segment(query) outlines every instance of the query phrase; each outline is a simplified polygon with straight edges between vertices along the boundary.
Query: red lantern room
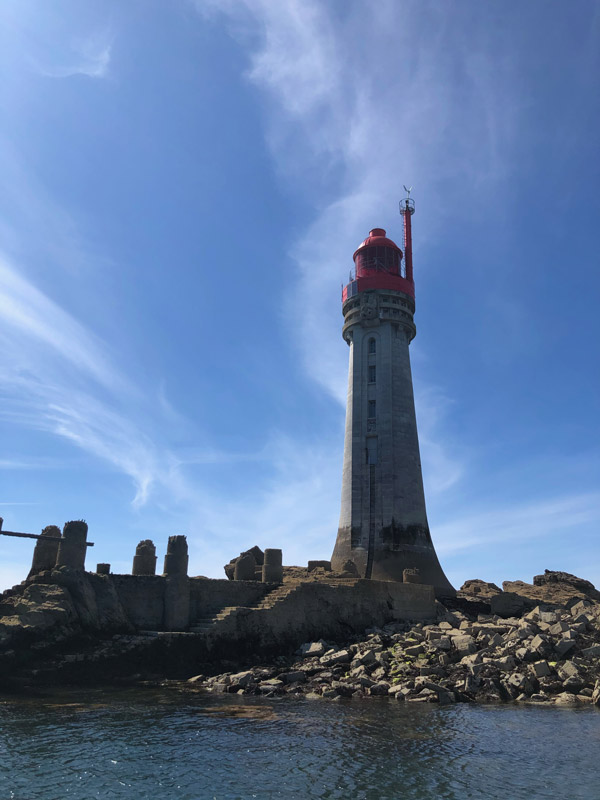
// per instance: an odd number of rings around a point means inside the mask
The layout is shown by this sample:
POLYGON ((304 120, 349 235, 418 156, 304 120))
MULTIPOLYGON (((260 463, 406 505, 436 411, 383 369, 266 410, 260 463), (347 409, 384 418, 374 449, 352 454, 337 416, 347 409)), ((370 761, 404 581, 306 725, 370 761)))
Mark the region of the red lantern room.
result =
POLYGON ((356 278, 363 278, 372 276, 378 273, 383 273, 397 276, 401 275, 402 252, 392 240, 386 237, 386 231, 381 228, 372 229, 368 236, 354 253, 353 258, 356 269, 356 278))
POLYGON ((406 268, 403 261, 403 252, 391 239, 387 238, 385 229, 375 227, 354 253, 355 273, 349 284, 342 290, 342 302, 362 291, 370 289, 384 289, 404 292, 414 299, 414 283, 412 277, 412 260, 408 258, 410 246, 410 241, 405 246, 407 253, 406 268))

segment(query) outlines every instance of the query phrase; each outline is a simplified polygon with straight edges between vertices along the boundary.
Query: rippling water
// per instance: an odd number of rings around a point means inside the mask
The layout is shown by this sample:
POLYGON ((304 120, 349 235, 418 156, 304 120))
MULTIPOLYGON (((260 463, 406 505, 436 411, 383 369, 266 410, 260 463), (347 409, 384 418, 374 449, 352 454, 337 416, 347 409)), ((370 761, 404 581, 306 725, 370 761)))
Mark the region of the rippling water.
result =
POLYGON ((465 800, 600 799, 600 713, 592 708, 573 710, 538 707, 498 707, 405 705, 382 700, 337 702, 231 697, 181 696, 173 691, 98 691, 0 703, 0 800, 51 800, 103 798, 158 798, 162 800, 233 800, 237 798, 325 798, 351 800, 465 800))

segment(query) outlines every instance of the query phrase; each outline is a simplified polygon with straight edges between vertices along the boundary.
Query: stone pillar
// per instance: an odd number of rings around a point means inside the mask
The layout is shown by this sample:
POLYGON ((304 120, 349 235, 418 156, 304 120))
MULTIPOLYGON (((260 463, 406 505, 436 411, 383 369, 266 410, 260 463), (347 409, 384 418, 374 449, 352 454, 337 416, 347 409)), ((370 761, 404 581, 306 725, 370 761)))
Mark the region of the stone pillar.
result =
POLYGON ((181 535, 169 536, 167 552, 164 562, 164 575, 182 575, 187 576, 188 564, 188 549, 186 536, 181 535))
POLYGON ((150 539, 140 541, 136 548, 135 556, 133 560, 132 575, 155 575, 157 559, 155 546, 150 539))
POLYGON ((86 523, 81 520, 67 522, 64 526, 62 537, 59 541, 58 553, 56 563, 56 567, 66 566, 75 569, 84 570, 86 553, 87 548, 86 543, 88 527, 86 523))
POLYGON ((188 549, 186 536, 180 535, 169 537, 167 552, 164 563, 164 574, 166 578, 164 626, 167 631, 183 631, 189 627, 190 617, 190 599, 189 580, 187 576, 188 564, 188 549))
POLYGON ((97 574, 108 575, 110 574, 110 569, 111 565, 108 563, 98 563, 96 568, 96 572, 97 574))
POLYGON ((403 570, 403 583, 421 584, 422 580, 420 570, 417 568, 407 568, 403 570))
POLYGON ((41 538, 37 540, 35 545, 31 568, 27 578, 29 578, 38 573, 45 570, 50 570, 54 568, 56 564, 60 541, 61 534, 60 530, 57 526, 51 525, 44 528, 41 532, 41 538))
POLYGON ((262 569, 262 581, 269 583, 282 583, 283 579, 282 554, 282 549, 266 548, 264 552, 264 563, 262 569))
POLYGON ((256 578, 255 572, 256 562, 254 558, 250 555, 241 555, 236 561, 234 567, 234 580, 243 581, 254 581, 256 578))

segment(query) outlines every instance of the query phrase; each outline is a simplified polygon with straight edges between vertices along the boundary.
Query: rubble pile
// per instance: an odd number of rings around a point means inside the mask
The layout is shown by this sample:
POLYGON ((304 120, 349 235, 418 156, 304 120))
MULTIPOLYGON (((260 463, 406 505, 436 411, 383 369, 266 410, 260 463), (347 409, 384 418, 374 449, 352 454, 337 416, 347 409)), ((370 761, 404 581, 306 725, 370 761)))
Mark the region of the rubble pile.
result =
POLYGON ((218 693, 231 693, 273 696, 287 694, 335 700, 373 696, 394 698, 399 701, 441 703, 470 702, 495 703, 512 701, 561 704, 592 703, 600 707, 600 605, 589 600, 576 598, 570 607, 550 608, 539 605, 521 616, 505 617, 493 614, 478 614, 474 619, 462 611, 450 611, 440 604, 435 624, 390 623, 382 628, 367 629, 363 640, 340 645, 319 640, 302 645, 293 659, 280 659, 276 665, 208 677, 196 676, 187 681, 191 687, 218 693))

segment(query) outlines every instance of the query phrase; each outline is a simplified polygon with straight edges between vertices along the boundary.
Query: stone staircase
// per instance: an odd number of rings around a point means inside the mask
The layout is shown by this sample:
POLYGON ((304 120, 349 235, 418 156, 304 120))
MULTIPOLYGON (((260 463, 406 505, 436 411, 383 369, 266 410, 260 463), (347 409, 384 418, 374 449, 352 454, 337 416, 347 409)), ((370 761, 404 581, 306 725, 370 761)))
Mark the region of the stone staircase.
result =
MULTIPOLYGON (((196 620, 189 628, 189 633, 204 634, 213 630, 224 620, 236 614, 240 609, 249 610, 266 610, 272 608, 295 592, 306 581, 299 580, 289 581, 272 590, 257 603, 251 606, 229 606, 209 611, 202 617, 196 620)), ((338 579, 326 583, 331 586, 354 585, 358 579, 338 579)))
POLYGON ((286 598, 295 591, 301 585, 302 581, 295 581, 283 584, 272 590, 257 603, 251 606, 228 606, 207 612, 204 616, 197 620, 189 627, 189 631, 193 633, 204 634, 214 629, 220 622, 237 613, 239 609, 263 610, 272 608, 276 604, 286 598))

